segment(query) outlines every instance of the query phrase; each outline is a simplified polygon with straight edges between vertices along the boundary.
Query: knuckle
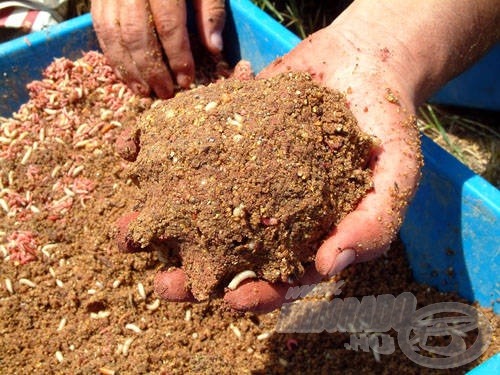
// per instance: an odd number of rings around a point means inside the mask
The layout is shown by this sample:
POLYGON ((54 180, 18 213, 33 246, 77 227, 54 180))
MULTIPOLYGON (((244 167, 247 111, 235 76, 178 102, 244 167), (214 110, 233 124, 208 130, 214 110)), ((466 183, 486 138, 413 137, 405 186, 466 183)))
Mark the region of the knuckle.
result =
POLYGON ((217 12, 219 14, 225 12, 225 1, 223 0, 212 0, 207 2, 206 7, 209 11, 210 13, 212 10, 217 12))
POLYGON ((156 18, 155 23, 156 29, 160 37, 160 38, 164 38, 168 39, 171 38, 178 32, 179 28, 185 27, 178 17, 171 14, 166 14, 160 16, 156 18))
POLYGON ((106 40, 109 35, 114 35, 116 32, 116 28, 110 23, 96 16, 94 16, 92 20, 94 30, 97 35, 102 38, 106 38, 106 40))
POLYGON ((127 21, 122 24, 121 31, 121 37, 123 42, 127 45, 132 47, 138 45, 142 45, 143 38, 144 32, 143 28, 137 24, 127 21))
POLYGON ((219 2, 214 2, 207 10, 207 19, 209 23, 215 25, 213 26, 217 26, 224 22, 225 16, 225 8, 223 3, 219 5, 219 2))

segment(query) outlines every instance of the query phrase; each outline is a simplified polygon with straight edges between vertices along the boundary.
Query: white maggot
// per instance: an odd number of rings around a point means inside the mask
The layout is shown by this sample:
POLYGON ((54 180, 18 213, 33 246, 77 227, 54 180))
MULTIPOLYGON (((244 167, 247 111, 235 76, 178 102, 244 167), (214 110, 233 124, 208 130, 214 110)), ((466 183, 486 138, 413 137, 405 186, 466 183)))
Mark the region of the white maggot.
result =
POLYGON ((250 270, 246 270, 237 274, 231 281, 227 287, 231 290, 235 290, 239 285, 240 283, 249 278, 257 278, 257 276, 255 272, 250 270))

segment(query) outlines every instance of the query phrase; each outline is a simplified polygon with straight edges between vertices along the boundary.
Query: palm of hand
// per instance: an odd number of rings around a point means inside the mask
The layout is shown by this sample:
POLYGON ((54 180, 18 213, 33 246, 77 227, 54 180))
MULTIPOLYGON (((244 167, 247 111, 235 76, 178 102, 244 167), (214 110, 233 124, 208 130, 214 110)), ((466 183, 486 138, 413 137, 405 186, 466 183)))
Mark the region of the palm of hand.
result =
MULTIPOLYGON (((416 188, 420 174, 421 158, 419 136, 414 115, 413 94, 406 86, 405 80, 398 76, 396 66, 390 64, 391 52, 385 48, 356 45, 325 28, 303 41, 287 55, 276 61, 258 75, 262 78, 286 71, 297 70, 309 72, 315 80, 324 85, 344 92, 361 129, 377 138, 380 142, 372 158, 371 164, 374 188, 360 203, 357 209, 344 218, 319 248, 316 257, 316 270, 311 269, 301 281, 302 284, 314 283, 326 276, 332 276, 350 264, 370 260, 385 252, 395 237, 404 217, 405 210, 416 188)), ((268 311, 281 305, 289 285, 271 285, 263 281, 246 283, 236 290, 226 294, 225 300, 236 309, 268 311)))

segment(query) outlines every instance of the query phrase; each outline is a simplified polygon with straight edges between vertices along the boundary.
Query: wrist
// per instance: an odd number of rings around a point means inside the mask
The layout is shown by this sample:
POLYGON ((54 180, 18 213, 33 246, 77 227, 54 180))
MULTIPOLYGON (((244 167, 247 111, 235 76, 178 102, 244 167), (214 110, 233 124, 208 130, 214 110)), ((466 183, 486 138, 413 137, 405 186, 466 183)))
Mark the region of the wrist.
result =
POLYGON ((418 102, 422 78, 425 74, 422 67, 411 53, 408 48, 381 24, 355 18, 346 22, 334 22, 324 31, 330 34, 329 40, 334 40, 330 48, 335 50, 335 60, 342 62, 333 64, 335 68, 331 75, 335 79, 330 81, 328 85, 344 92, 356 92, 360 90, 364 93, 368 86, 377 92, 367 93, 369 97, 382 97, 388 89, 397 96, 403 107, 412 113, 418 102), (377 82, 377 85, 367 84, 377 82), (370 32, 366 32, 367 28, 370 32))
POLYGON ((392 76, 391 81, 400 82, 402 90, 410 95, 414 104, 418 105, 449 80, 464 70, 487 51, 500 38, 500 13, 495 0, 480 0, 473 2, 466 0, 441 0, 421 2, 396 2, 388 0, 380 0, 376 2, 369 0, 357 0, 329 26, 336 32, 347 37, 352 45, 357 48, 357 52, 370 60, 365 62, 384 74, 392 76))

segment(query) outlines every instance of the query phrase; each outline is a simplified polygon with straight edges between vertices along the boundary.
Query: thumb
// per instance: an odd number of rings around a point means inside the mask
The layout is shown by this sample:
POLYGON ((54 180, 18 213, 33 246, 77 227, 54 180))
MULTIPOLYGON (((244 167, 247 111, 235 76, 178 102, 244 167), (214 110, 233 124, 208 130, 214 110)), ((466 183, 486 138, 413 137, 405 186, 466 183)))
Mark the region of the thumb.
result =
MULTIPOLYGON (((288 59, 286 58, 293 52, 291 52, 286 55, 278 58, 273 61, 259 72, 256 77, 258 79, 267 79, 279 74, 284 73, 291 70, 301 70, 297 67, 293 67, 293 69, 291 65, 285 65, 284 61, 288 59)), ((303 70, 307 72, 307 69, 302 69, 303 70)))
POLYGON ((418 184, 419 177, 420 155, 418 138, 414 140, 405 134, 407 130, 402 125, 386 131, 385 144, 378 147, 374 152, 370 167, 373 172, 373 188, 362 200, 354 211, 349 214, 340 222, 318 250, 316 258, 316 268, 320 274, 331 276, 341 271, 350 264, 367 261, 377 257, 387 250, 395 238, 400 227, 407 207, 418 184))
POLYGON ((323 243, 318 250, 316 257, 316 268, 320 274, 332 276, 338 273, 351 264, 367 261, 377 257, 387 250, 396 235, 402 214, 401 210, 389 209, 391 202, 384 198, 382 193, 371 192, 361 201, 356 210, 347 215, 335 228, 329 237, 323 243))
POLYGON ((196 17, 200 36, 203 43, 211 53, 217 54, 221 52, 223 48, 222 33, 225 22, 225 0, 195 0, 194 5, 196 12, 196 17))

